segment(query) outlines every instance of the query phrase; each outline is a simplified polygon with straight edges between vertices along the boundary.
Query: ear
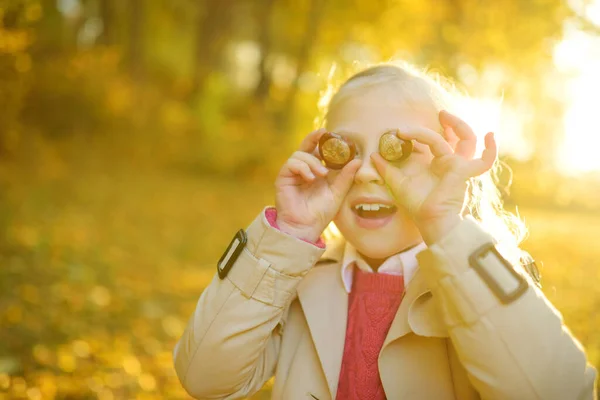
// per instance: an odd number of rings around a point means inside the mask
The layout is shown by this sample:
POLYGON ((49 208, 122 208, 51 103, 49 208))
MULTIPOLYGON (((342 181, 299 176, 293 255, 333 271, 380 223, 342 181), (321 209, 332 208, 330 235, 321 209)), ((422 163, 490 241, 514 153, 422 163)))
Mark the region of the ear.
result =
POLYGON ((453 151, 456 149, 456 146, 459 140, 458 136, 456 134, 453 130, 451 126, 445 126, 447 127, 443 127, 443 131, 442 135, 450 145, 453 151))

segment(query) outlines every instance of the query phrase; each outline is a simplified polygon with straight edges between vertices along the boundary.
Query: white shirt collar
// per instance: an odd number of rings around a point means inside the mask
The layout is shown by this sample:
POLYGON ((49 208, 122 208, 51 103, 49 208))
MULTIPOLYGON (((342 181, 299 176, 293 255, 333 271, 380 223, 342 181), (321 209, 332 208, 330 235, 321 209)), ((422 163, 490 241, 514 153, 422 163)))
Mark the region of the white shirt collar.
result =
MULTIPOLYGON (((378 268, 378 273, 382 273, 394 275, 404 275, 404 282, 407 287, 418 267, 418 263, 416 255, 427 247, 425 243, 421 243, 409 249, 394 255, 385 260, 382 265, 378 268)), ((367 264, 354 247, 350 243, 346 241, 343 258, 341 271, 341 275, 346 291, 350 293, 352 286, 353 276, 353 272, 350 266, 355 262, 360 269, 367 272, 374 272, 371 267, 367 264)))

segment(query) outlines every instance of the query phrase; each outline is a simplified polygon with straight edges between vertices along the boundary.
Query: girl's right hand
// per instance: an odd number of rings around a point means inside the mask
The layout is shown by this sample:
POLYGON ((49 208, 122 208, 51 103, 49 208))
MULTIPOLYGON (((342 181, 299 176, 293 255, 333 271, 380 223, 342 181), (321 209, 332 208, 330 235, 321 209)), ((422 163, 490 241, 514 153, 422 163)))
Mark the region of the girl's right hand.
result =
POLYGON ((316 242, 329 223, 334 218, 353 182, 354 176, 362 164, 361 159, 355 159, 350 162, 339 171, 329 171, 314 154, 321 136, 327 131, 323 128, 310 133, 304 140, 298 149, 284 164, 275 182, 276 194, 277 224, 282 231, 301 239, 316 242))

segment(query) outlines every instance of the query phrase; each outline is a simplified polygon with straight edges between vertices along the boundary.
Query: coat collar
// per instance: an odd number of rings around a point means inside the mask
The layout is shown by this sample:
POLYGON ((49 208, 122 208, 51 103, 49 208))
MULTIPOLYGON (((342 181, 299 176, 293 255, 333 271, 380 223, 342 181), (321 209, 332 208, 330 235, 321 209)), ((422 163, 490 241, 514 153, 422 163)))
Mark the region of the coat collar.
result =
POLYGON ((326 249, 319 260, 317 261, 317 265, 324 263, 330 263, 334 262, 337 263, 341 263, 343 259, 344 254, 344 250, 346 242, 342 237, 337 239, 332 239, 331 241, 327 241, 326 245, 326 249))
MULTIPOLYGON (((347 323, 348 305, 348 295, 344 287, 340 272, 343 256, 345 240, 337 240, 328 244, 327 249, 315 266, 305 277, 298 286, 298 296, 330 390, 332 398, 335 398, 341 367, 347 323)), ((425 336, 447 336, 440 325, 441 321, 434 315, 435 311, 429 301, 430 291, 423 275, 418 267, 407 289, 405 295, 393 321, 383 346, 382 352, 387 345, 411 332, 425 336), (412 306, 417 303, 421 304, 416 308, 412 306)))

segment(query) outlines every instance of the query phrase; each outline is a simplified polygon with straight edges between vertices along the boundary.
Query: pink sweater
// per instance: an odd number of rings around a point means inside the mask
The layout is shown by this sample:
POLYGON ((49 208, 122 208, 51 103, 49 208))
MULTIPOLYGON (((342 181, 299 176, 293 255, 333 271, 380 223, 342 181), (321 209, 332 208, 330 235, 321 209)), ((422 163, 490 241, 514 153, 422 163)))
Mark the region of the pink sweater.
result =
POLYGON ((336 398, 341 399, 380 400, 386 399, 379 373, 378 362, 378 356, 404 294, 404 281, 403 276, 365 272, 354 266, 354 277, 352 289, 349 295, 348 319, 342 363, 336 398))

